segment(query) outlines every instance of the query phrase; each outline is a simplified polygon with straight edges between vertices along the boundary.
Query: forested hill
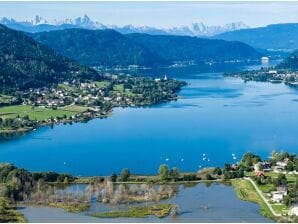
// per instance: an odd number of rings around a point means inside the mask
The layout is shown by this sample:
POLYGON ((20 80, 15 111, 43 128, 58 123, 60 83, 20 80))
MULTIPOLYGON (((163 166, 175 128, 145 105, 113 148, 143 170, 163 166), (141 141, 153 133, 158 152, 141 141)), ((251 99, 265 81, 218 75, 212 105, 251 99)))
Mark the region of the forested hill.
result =
POLYGON ((219 40, 212 40, 194 37, 180 36, 137 34, 130 34, 124 35, 112 30, 95 30, 73 29, 54 31, 31 34, 34 39, 49 46, 64 55, 77 60, 87 65, 97 66, 138 65, 146 66, 165 65, 169 65, 177 61, 188 61, 203 62, 213 60, 219 61, 230 60, 255 59, 261 57, 260 53, 248 45, 238 42, 231 42, 219 40))
POLYGON ((154 52, 158 53, 160 57, 164 58, 172 62, 175 61, 186 61, 193 60, 199 62, 212 60, 217 61, 232 60, 255 59, 260 57, 260 53, 253 48, 243 43, 237 41, 233 41, 213 40, 195 37, 183 36, 156 35, 140 34, 128 34, 127 37, 135 42, 147 47, 154 52))
POLYGON ((283 60, 283 62, 278 65, 277 68, 284 69, 293 70, 297 71, 298 69, 298 50, 295 51, 288 56, 287 58, 283 60))
POLYGON ((22 32, 18 31, 12 30, 0 24, 0 91, 12 91, 44 86, 73 78, 86 79, 100 79, 100 75, 96 71, 85 66, 83 66, 72 60, 68 59, 45 46, 37 42, 22 32))
POLYGON ((215 39, 221 39, 231 41, 235 41, 235 40, 243 42, 248 44, 256 48, 268 49, 279 50, 288 50, 286 51, 298 49, 298 23, 287 23, 285 24, 274 24, 263 27, 233 31, 220 34, 213 37, 215 39))
POLYGON ((47 45, 64 55, 79 61, 84 64, 94 66, 117 66, 136 65, 151 66, 165 64, 165 60, 146 48, 138 44, 116 31, 107 29, 103 30, 69 29, 68 29, 56 31, 44 32, 32 34, 33 38, 38 41, 47 45))

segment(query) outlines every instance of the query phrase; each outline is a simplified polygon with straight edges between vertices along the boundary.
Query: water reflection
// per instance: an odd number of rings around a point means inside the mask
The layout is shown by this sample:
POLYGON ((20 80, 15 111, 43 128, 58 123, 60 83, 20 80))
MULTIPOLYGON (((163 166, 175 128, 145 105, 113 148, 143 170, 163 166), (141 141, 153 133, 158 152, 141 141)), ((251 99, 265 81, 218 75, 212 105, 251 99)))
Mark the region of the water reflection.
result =
POLYGON ((242 201, 237 198, 233 188, 228 184, 212 183, 189 183, 182 185, 162 185, 140 184, 112 185, 108 182, 94 185, 74 185, 63 188, 56 188, 46 195, 50 197, 54 195, 65 199, 70 198, 80 198, 79 195, 85 195, 91 206, 89 210, 78 214, 68 213, 59 209, 42 206, 35 206, 29 205, 20 210, 30 222, 62 222, 124 222, 167 222, 272 222, 259 214, 259 206, 256 204, 242 201), (128 210, 128 206, 149 206, 154 203, 173 204, 179 206, 179 212, 177 216, 170 216, 160 219, 153 216, 149 216, 145 218, 114 218, 110 219, 100 218, 94 218, 89 216, 91 213, 100 212, 128 210), (145 192, 154 192, 158 197, 158 202, 153 200, 154 197, 146 199, 149 194, 145 192), (135 198, 130 198, 132 195, 143 199, 136 202, 135 198), (109 199, 104 203, 102 198, 109 199))
POLYGON ((42 204, 46 205, 52 203, 64 202, 69 203, 91 203, 95 201, 99 203, 109 204, 113 204, 113 205, 129 203, 148 202, 158 202, 165 199, 168 199, 176 195, 179 191, 179 186, 175 184, 166 185, 168 184, 161 185, 153 184, 115 184, 110 181, 103 181, 105 182, 90 184, 79 184, 70 186, 63 184, 58 185, 56 184, 47 184, 39 185, 35 191, 27 197, 24 203, 35 204, 42 204))

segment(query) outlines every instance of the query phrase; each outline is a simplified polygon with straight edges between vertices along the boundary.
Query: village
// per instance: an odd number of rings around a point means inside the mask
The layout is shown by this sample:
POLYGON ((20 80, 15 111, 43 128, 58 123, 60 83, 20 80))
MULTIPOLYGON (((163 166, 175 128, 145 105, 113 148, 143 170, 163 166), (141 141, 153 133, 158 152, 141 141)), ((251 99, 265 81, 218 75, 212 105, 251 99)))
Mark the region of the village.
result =
MULTIPOLYGON (((257 192, 264 201, 274 216, 279 217, 293 217, 298 216, 298 160, 296 155, 291 155, 285 152, 277 153, 273 152, 271 156, 266 160, 257 162, 253 164, 251 171, 245 172, 245 179, 251 182, 257 192)), ((234 164, 236 170, 239 164, 234 164)))
POLYGON ((245 81, 257 81, 275 83, 283 83, 289 86, 294 87, 298 87, 298 72, 291 72, 283 70, 275 69, 269 69, 265 67, 259 70, 246 71, 235 73, 225 73, 224 75, 226 76, 239 77, 243 79, 245 81))
POLYGON ((13 95, 8 95, 0 94, 0 101, 0 131, 4 132, 6 131, 17 130, 21 127, 23 129, 29 126, 31 130, 34 126, 62 122, 71 122, 91 119, 95 117, 104 117, 110 114, 113 107, 125 107, 146 106, 177 99, 176 93, 187 83, 171 79, 168 79, 166 75, 160 78, 152 78, 133 76, 121 73, 117 75, 106 73, 100 81, 91 81, 69 80, 52 86, 40 88, 32 88, 17 93, 13 95))

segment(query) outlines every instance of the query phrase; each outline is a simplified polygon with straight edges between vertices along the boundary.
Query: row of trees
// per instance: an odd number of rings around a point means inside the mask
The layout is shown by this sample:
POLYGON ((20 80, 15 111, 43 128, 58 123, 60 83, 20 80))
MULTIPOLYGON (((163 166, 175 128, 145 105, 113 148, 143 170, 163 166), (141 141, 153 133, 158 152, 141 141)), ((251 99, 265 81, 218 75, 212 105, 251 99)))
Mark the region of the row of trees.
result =
MULTIPOLYGON (((185 174, 181 175, 181 174, 177 167, 170 168, 165 164, 160 165, 160 166, 158 170, 158 174, 159 180, 166 182, 171 181, 191 181, 200 180, 201 178, 196 175, 197 174, 191 173, 185 174)), ((119 176, 115 173, 112 173, 110 177, 110 181, 113 182, 119 181, 124 182, 130 181, 131 177, 131 174, 129 169, 125 168, 121 172, 119 176)), ((206 175, 206 179, 209 180, 213 179, 212 175, 208 173, 206 175)), ((141 178, 137 178, 140 180, 145 181, 146 179, 141 178)))
POLYGON ((26 115, 23 117, 18 116, 15 118, 5 118, 5 119, 0 117, 0 129, 15 129, 27 127, 32 127, 34 126, 36 122, 32 120, 30 120, 28 115, 26 115))
POLYGON ((119 179, 116 173, 112 173, 112 175, 110 177, 110 181, 112 182, 116 182, 118 180, 124 182, 130 181, 129 180, 130 177, 131 173, 130 175, 130 170, 126 168, 124 169, 122 169, 119 179))
POLYGON ((32 173, 24 169, 18 168, 11 164, 0 164, 0 196, 8 198, 13 201, 17 201, 22 200, 27 197, 38 187, 39 183, 49 182, 68 183, 75 180, 76 178, 70 175, 66 174, 60 174, 53 172, 46 172, 32 173))

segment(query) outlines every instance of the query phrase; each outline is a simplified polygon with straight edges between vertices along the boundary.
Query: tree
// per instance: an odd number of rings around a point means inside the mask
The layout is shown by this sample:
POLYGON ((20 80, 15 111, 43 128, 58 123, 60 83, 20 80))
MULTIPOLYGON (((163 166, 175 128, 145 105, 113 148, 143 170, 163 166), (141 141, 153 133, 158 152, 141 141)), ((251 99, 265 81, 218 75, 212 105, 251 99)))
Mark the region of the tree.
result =
POLYGON ((128 181, 130 176, 130 172, 129 169, 126 168, 121 171, 121 176, 120 174, 121 177, 121 181, 128 181))
POLYGON ((218 176, 222 175, 222 171, 221 168, 217 167, 216 167, 213 172, 213 174, 220 175, 218 176))
POLYGON ((207 173, 205 178, 207 179, 205 180, 213 180, 213 177, 208 173, 207 173))
POLYGON ((293 171, 294 169, 294 164, 295 166, 294 162, 290 161, 289 160, 285 168, 287 171, 293 171))
POLYGON ((180 174, 178 168, 174 167, 173 167, 170 172, 170 177, 175 181, 179 180, 180 174))
POLYGON ((260 161, 261 161, 260 157, 259 156, 254 154, 250 152, 249 152, 245 154, 244 155, 241 161, 241 162, 246 168, 250 167, 254 164, 255 164, 260 161))
POLYGON ((286 178, 285 174, 280 173, 277 178, 275 182, 275 185, 278 186, 286 186, 287 182, 287 178, 286 178))
POLYGON ((183 179, 185 181, 194 181, 200 179, 194 174, 184 174, 183 179))
POLYGON ((67 176, 66 175, 63 181, 64 184, 69 184, 69 180, 67 176))
POLYGON ((284 204, 289 207, 290 205, 291 207, 291 197, 288 195, 286 195, 283 200, 284 200, 284 204))
POLYGON ((226 163, 225 165, 224 163, 224 171, 230 171, 231 169, 231 165, 226 163))
POLYGON ((169 169, 167 165, 166 164, 162 164, 161 166, 160 164, 159 171, 159 176, 161 180, 167 180, 169 177, 169 169))
POLYGON ((112 173, 112 175, 110 177, 111 182, 116 182, 117 178, 117 175, 114 173, 112 173))
POLYGON ((245 169, 241 168, 237 171, 237 178, 243 178, 244 176, 244 170, 245 169))
POLYGON ((258 166, 259 171, 263 171, 264 167, 264 166, 261 162, 258 166))

